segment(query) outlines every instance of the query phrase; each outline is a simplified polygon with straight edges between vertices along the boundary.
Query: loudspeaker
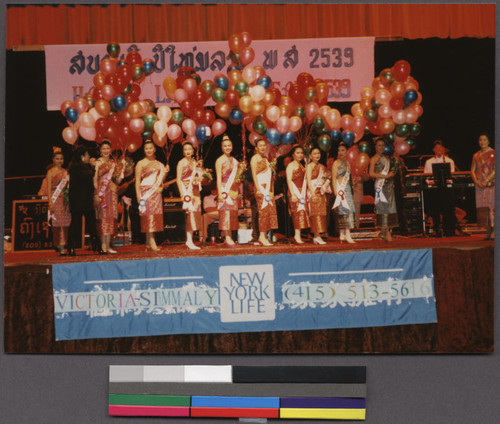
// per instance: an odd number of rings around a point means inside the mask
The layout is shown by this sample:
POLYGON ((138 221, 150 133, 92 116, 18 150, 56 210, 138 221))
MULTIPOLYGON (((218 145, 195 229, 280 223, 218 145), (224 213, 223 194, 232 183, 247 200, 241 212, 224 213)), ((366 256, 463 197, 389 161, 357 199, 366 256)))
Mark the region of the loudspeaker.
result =
POLYGON ((184 243, 186 240, 186 215, 184 209, 164 209, 164 229, 163 233, 158 233, 157 236, 159 243, 166 244, 184 243))

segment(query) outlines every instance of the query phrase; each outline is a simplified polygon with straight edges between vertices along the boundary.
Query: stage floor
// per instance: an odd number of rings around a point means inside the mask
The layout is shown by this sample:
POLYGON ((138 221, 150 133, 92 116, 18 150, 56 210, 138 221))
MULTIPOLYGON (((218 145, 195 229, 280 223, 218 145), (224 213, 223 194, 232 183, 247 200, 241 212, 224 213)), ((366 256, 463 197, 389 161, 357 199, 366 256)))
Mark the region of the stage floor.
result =
POLYGON ((199 250, 190 250, 183 244, 163 244, 159 252, 146 251, 144 245, 134 244, 116 247, 117 254, 98 255, 93 253, 88 246, 76 251, 77 256, 61 256, 53 250, 47 251, 27 251, 15 252, 4 250, 4 263, 5 267, 20 265, 49 265, 63 263, 98 261, 112 261, 157 258, 172 258, 188 256, 258 255, 263 254, 295 253, 340 252, 371 250, 394 250, 437 248, 475 249, 495 244, 493 240, 484 240, 486 234, 476 233, 466 236, 444 237, 440 238, 434 237, 412 236, 408 237, 394 236, 394 241, 389 243, 377 238, 366 238, 358 233, 354 235, 356 244, 341 243, 338 238, 329 237, 327 245, 314 245, 311 239, 304 238, 305 243, 301 245, 294 244, 291 239, 283 238, 272 246, 268 247, 250 244, 239 245, 235 248, 228 248, 223 243, 209 244, 199 250))

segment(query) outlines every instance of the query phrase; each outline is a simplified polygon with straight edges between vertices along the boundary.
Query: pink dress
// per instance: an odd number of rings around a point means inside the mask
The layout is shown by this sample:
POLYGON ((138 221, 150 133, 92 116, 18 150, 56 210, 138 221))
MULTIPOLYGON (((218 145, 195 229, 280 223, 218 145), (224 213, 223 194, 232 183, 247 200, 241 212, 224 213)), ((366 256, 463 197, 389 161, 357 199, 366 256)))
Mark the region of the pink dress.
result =
MULTIPOLYGON (((192 184, 192 194, 194 209, 193 211, 186 210, 186 232, 193 232, 202 229, 201 202, 200 192, 198 184, 192 184)), ((195 163, 193 160, 192 164, 187 162, 183 167, 181 173, 181 179, 183 184, 186 189, 188 188, 192 173, 194 168, 195 163)))
MULTIPOLYGON (((163 201, 161 192, 156 191, 145 200, 145 209, 142 213, 140 210, 141 226, 141 231, 145 233, 158 232, 163 231, 163 201)), ((149 177, 152 179, 151 184, 144 185, 140 184, 140 191, 141 197, 145 195, 154 184, 155 178, 153 177, 160 178, 161 170, 163 169, 163 165, 158 161, 155 160, 150 162, 142 168, 141 177, 141 181, 149 177)))
POLYGON ((114 174, 116 171, 116 163, 112 159, 100 165, 97 172, 97 186, 96 193, 99 197, 100 201, 96 209, 97 229, 99 236, 108 235, 112 235, 115 233, 118 216, 118 202, 117 187, 111 180, 112 175, 107 175, 114 165, 114 174))
MULTIPOLYGON (((68 182, 58 196, 56 200, 53 204, 53 210, 51 213, 51 218, 53 237, 53 245, 58 246, 65 245, 67 242, 67 236, 68 228, 71 222, 71 215, 69 209, 69 203, 67 199, 67 191, 70 183, 68 182)), ((55 172, 53 167, 49 172, 52 172, 51 186, 48 195, 52 197, 53 194, 63 179, 68 177, 68 173, 64 168, 55 172)))
MULTIPOLYGON (((239 182, 234 181, 228 191, 228 198, 232 200, 232 205, 226 201, 218 208, 219 215, 219 230, 237 230, 239 226, 238 219, 238 196, 239 182)), ((235 167, 238 168, 238 162, 231 157, 230 158, 224 157, 221 169, 221 178, 222 184, 227 183, 235 167)))

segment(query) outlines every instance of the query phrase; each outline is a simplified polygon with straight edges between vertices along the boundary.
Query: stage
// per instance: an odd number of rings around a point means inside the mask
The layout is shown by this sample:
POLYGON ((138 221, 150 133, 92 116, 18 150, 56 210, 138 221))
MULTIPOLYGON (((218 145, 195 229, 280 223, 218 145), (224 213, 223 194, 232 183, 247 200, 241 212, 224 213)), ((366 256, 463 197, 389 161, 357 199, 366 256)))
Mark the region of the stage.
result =
POLYGON ((77 257, 59 256, 55 251, 35 252, 5 252, 5 351, 9 353, 112 353, 231 354, 329 353, 493 353, 493 325, 494 241, 484 241, 484 234, 480 233, 465 237, 433 238, 396 236, 392 243, 377 239, 358 239, 356 244, 340 243, 339 239, 332 239, 324 246, 314 245, 310 242, 303 245, 290 244, 285 238, 270 247, 243 245, 229 249, 222 244, 208 245, 200 250, 190 250, 181 244, 163 245, 160 252, 145 251, 144 246, 135 244, 117 248, 118 254, 96 255, 87 248, 77 250, 77 257), (383 327, 217 334, 196 334, 59 341, 55 341, 52 277, 51 267, 55 264, 77 262, 137 260, 167 258, 224 256, 229 255, 257 255, 353 252, 367 250, 403 250, 432 248, 433 258, 434 282, 438 321, 434 324, 400 325, 383 327))

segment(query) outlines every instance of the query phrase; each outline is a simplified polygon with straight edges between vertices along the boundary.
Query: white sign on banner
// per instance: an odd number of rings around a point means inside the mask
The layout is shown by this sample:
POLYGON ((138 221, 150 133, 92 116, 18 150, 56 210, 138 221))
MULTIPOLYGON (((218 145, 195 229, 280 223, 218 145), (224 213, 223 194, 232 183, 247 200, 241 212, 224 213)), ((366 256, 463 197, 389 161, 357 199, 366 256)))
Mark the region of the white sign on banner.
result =
MULTIPOLYGON (((309 73, 315 78, 323 79, 329 86, 329 102, 350 102, 360 100, 360 89, 371 85, 374 75, 374 37, 350 38, 291 39, 283 40, 257 40, 250 43, 256 55, 250 66, 262 66, 272 81, 273 87, 279 88, 283 95, 287 93, 291 84, 295 83, 298 75, 303 72, 309 73)), ((121 44, 120 58, 124 58, 130 50, 138 50, 143 60, 150 59, 154 61, 155 67, 154 72, 141 83, 141 99, 151 99, 158 105, 166 104, 176 106, 175 102, 167 98, 162 85, 164 79, 168 77, 176 77, 178 68, 185 66, 192 66, 203 80, 213 80, 217 74, 227 75, 227 69, 232 63, 229 57, 229 49, 227 41, 121 44)), ((107 57, 106 44, 96 44, 74 45, 45 45, 46 67, 47 110, 59 110, 62 102, 86 95, 93 85, 93 78, 99 71, 100 61, 107 57)))

